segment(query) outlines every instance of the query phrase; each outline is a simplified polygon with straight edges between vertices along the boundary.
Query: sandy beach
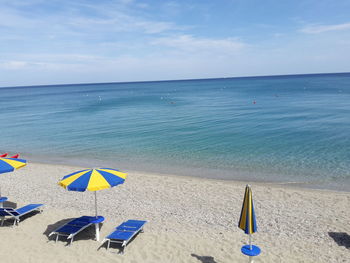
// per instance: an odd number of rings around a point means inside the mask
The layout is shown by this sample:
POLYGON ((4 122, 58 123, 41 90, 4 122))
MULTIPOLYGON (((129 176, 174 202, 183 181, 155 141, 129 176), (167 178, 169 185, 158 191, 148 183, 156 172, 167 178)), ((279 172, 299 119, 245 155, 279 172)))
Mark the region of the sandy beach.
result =
MULTIPOLYGON (((55 228, 67 220, 77 216, 94 214, 94 201, 92 192, 69 192, 56 184, 65 175, 80 169, 79 167, 30 163, 25 167, 12 173, 2 174, 0 182, 2 195, 9 198, 6 206, 18 207, 30 203, 45 203, 44 213, 25 218, 17 227, 11 227, 12 221, 6 222, 0 230, 1 261, 6 262, 187 262, 223 263, 228 262, 248 262, 247 258, 241 254, 240 249, 249 239, 237 226, 246 182, 224 181, 166 175, 147 174, 136 172, 130 172, 124 184, 116 187, 98 192, 98 200, 99 214, 106 218, 101 230, 101 238, 105 237, 116 226, 128 219, 148 220, 144 233, 139 234, 127 247, 124 255, 117 254, 117 249, 108 250, 93 239, 94 228, 77 236, 72 246, 66 246, 67 242, 62 238, 57 244, 47 235, 55 228)), ((258 233, 253 234, 253 243, 261 247, 262 253, 254 262, 349 262, 350 254, 350 193, 296 188, 284 186, 249 182, 252 187, 258 226, 258 233)))

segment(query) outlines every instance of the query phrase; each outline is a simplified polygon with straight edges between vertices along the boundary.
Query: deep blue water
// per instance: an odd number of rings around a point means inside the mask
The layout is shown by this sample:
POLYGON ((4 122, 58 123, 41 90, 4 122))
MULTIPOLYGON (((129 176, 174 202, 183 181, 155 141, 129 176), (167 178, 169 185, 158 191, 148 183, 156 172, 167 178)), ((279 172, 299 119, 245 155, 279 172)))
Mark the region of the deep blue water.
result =
POLYGON ((323 74, 315 75, 243 78, 155 82, 95 84, 0 88, 0 121, 1 125, 0 152, 20 153, 30 161, 55 162, 88 166, 101 166, 106 165, 126 171, 136 170, 224 179, 257 181, 299 182, 307 186, 350 191, 350 74, 323 74))

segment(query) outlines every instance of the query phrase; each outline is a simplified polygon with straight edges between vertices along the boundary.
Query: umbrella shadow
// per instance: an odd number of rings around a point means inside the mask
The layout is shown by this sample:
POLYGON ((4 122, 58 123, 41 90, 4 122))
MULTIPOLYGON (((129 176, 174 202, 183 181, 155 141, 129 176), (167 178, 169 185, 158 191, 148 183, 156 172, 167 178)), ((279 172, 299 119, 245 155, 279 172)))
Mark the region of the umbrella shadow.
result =
MULTIPOLYGON (((47 226, 46 230, 43 233, 43 235, 47 236, 48 240, 47 242, 54 241, 56 240, 56 235, 51 235, 50 237, 50 233, 61 227, 67 223, 76 218, 66 218, 68 219, 63 219, 56 222, 47 226)), ((95 228, 95 224, 92 224, 92 225, 86 228, 76 235, 74 237, 74 242, 81 240, 88 240, 95 239, 96 232, 95 228)), ((62 241, 67 242, 66 246, 70 245, 70 239, 68 240, 64 237, 61 236, 58 240, 58 241, 62 241)), ((100 230, 102 229, 103 223, 100 223, 99 226, 100 230)))
POLYGON ((350 249, 350 235, 344 232, 328 232, 329 236, 340 246, 344 246, 345 248, 350 249))
POLYGON ((192 252, 191 256, 194 257, 203 263, 217 263, 214 259, 214 257, 210 256, 200 256, 193 253, 192 252))
POLYGON ((52 232, 57 229, 61 226, 62 226, 68 222, 74 219, 75 218, 68 218, 66 219, 60 220, 53 224, 48 225, 46 229, 43 233, 43 234, 47 236, 49 240, 52 240, 53 238, 49 236, 51 232, 52 232))
POLYGON ((3 207, 6 208, 11 208, 16 209, 17 207, 17 203, 15 203, 10 201, 7 201, 3 202, 3 207))

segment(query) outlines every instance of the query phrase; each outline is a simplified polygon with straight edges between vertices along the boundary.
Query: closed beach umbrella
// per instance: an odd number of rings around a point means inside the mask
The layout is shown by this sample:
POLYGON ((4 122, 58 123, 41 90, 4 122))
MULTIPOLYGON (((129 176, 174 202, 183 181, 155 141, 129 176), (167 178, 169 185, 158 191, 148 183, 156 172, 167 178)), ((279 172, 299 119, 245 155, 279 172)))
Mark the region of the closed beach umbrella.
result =
MULTIPOLYGON (((60 185, 69 191, 76 191, 83 192, 87 190, 89 191, 93 191, 95 195, 95 214, 96 218, 98 217, 97 206, 97 196, 96 191, 105 189, 113 187, 124 183, 127 174, 119 171, 115 169, 105 168, 101 168, 99 169, 88 169, 75 172, 65 176, 59 181, 59 185, 60 185)), ((96 235, 97 241, 99 238, 98 229, 96 226, 96 235)))
MULTIPOLYGON (((18 169, 25 166, 27 164, 26 161, 27 160, 12 158, 0 158, 0 173, 5 173, 15 171, 13 170, 18 169)), ((1 196, 1 190, 0 192, 0 198, 1 196)))
POLYGON ((240 217, 238 225, 238 227, 242 229, 245 233, 249 235, 249 245, 247 245, 243 246, 241 250, 243 254, 248 255, 250 258, 250 262, 252 262, 252 257, 260 254, 260 248, 251 244, 251 235, 257 231, 257 227, 256 222, 253 202, 252 193, 251 189, 249 185, 247 185, 245 191, 243 203, 240 217))

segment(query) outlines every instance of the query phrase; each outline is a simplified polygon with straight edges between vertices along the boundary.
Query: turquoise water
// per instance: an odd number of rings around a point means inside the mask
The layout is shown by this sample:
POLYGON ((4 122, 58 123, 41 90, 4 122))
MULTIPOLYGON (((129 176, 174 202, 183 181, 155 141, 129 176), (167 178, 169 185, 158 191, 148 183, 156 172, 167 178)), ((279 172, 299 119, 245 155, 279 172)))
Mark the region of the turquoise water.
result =
POLYGON ((350 191, 350 74, 324 74, 316 75, 266 77, 154 82, 97 84, 0 88, 0 119, 1 127, 0 152, 19 152, 30 161, 55 162, 88 166, 110 166, 124 171, 135 170, 183 175, 191 175, 211 178, 300 183, 306 186, 350 191))

